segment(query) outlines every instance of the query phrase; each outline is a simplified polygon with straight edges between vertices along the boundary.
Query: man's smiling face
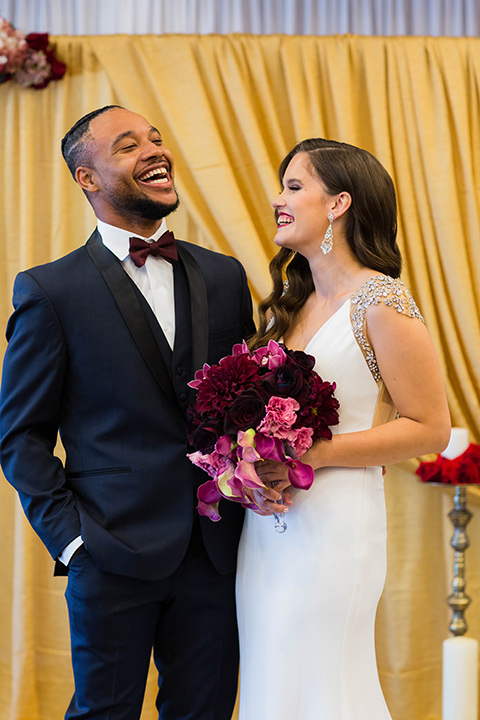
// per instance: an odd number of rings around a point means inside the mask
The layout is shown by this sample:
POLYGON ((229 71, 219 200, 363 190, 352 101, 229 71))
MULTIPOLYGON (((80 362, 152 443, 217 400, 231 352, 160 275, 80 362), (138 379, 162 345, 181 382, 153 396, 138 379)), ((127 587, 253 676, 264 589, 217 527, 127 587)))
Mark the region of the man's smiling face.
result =
MULTIPOLYGON (((161 219, 177 208, 179 201, 173 182, 173 156, 163 144, 159 131, 148 123, 142 116, 121 108, 115 108, 98 116, 91 121, 87 140, 88 169, 86 163, 84 168, 89 176, 89 182, 80 184, 90 193, 89 197, 98 217, 107 223, 128 229, 132 229, 143 221, 160 224, 161 219)), ((86 176, 78 168, 77 178, 86 176)))

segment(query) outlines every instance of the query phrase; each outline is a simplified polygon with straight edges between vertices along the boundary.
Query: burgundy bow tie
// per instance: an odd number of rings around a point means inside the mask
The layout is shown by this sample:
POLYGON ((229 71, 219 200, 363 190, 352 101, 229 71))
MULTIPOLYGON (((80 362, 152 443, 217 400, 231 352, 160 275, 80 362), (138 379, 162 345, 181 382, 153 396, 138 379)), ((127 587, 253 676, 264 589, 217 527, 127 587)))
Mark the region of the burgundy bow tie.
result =
POLYGON ((158 240, 152 242, 148 242, 138 237, 130 237, 130 244, 129 253, 134 263, 137 267, 141 267, 145 264, 147 256, 151 253, 154 257, 159 255, 171 262, 178 260, 178 256, 174 234, 170 231, 166 231, 158 240))

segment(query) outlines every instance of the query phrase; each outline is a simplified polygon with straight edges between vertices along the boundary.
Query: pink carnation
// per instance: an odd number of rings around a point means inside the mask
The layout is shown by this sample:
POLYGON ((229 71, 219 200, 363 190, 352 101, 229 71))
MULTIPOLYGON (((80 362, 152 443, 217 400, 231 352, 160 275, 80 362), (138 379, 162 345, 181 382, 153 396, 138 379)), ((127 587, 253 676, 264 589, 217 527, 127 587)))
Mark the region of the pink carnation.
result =
POLYGON ((297 458, 301 457, 313 444, 313 429, 309 427, 300 427, 302 428, 292 429, 286 439, 288 444, 292 447, 297 458))
POLYGON ((287 438, 290 430, 297 419, 296 411, 300 408, 299 403, 293 398, 288 397, 284 398, 276 396, 272 396, 269 400, 266 409, 266 413, 265 417, 257 428, 257 431, 283 439, 287 438))

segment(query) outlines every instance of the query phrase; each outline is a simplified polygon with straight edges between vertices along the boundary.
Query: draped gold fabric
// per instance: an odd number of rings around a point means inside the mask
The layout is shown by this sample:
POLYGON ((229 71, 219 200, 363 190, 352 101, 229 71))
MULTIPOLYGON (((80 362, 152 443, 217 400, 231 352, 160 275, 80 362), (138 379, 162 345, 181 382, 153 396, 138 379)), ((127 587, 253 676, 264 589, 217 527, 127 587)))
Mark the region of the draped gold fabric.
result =
MULTIPOLYGON (((121 104, 144 115, 160 129, 176 160, 176 177, 182 205, 167 222, 178 236, 238 257, 246 268, 255 302, 269 291, 268 262, 273 255, 274 222, 269 202, 279 190, 275 172, 282 157, 298 140, 311 136, 323 136, 356 144, 373 152, 391 172, 398 192, 400 241, 405 260, 404 277, 425 317, 440 357, 454 424, 469 428, 472 441, 480 442, 479 384, 480 380, 480 39, 380 37, 194 36, 164 36, 56 37, 57 54, 69 66, 66 77, 41 91, 27 90, 11 82, 0 87, 0 280, 0 320, 3 328, 11 311, 11 288, 17 271, 56 258, 82 244, 96 223, 92 212, 61 159, 59 143, 65 131, 83 114, 108 103, 121 104)), ((394 720, 439 720, 441 716, 441 643, 447 636, 450 611, 445 602, 452 576, 451 524, 447 517, 452 491, 422 485, 412 472, 415 463, 389 468, 386 478, 388 521, 388 577, 377 620, 377 651, 381 681, 394 720)), ((0 483, 0 717, 10 720, 54 720, 62 717, 72 691, 67 619, 63 595, 66 580, 52 577, 52 561, 26 522, 12 487, 0 483)), ((468 531, 473 545, 467 553, 467 590, 474 600, 467 614, 470 636, 480 638, 480 493, 474 488, 468 493, 473 519, 468 531)), ((151 672, 143 720, 154 720, 155 674, 151 672)))

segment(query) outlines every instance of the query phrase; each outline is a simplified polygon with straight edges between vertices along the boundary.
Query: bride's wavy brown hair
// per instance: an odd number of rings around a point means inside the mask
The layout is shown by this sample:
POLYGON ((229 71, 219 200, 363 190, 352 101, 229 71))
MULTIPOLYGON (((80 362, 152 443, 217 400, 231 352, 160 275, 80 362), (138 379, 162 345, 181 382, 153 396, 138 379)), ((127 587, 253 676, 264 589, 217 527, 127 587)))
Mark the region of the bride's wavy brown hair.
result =
MULTIPOLYGON (((280 165, 278 173, 281 185, 287 167, 294 156, 302 152, 307 152, 312 171, 322 181, 331 196, 347 191, 353 200, 347 212, 346 237, 351 250, 362 265, 395 278, 400 276, 402 260, 396 239, 397 229, 397 212, 395 191, 392 179, 378 160, 367 151, 345 143, 319 138, 310 138, 299 143, 289 152, 280 165)), ((272 293, 259 304, 259 328, 249 342, 251 348, 260 347, 272 339, 277 341, 286 335, 292 322, 314 289, 313 280, 308 261, 302 255, 287 248, 281 248, 270 264, 269 269, 273 284, 272 293)))

